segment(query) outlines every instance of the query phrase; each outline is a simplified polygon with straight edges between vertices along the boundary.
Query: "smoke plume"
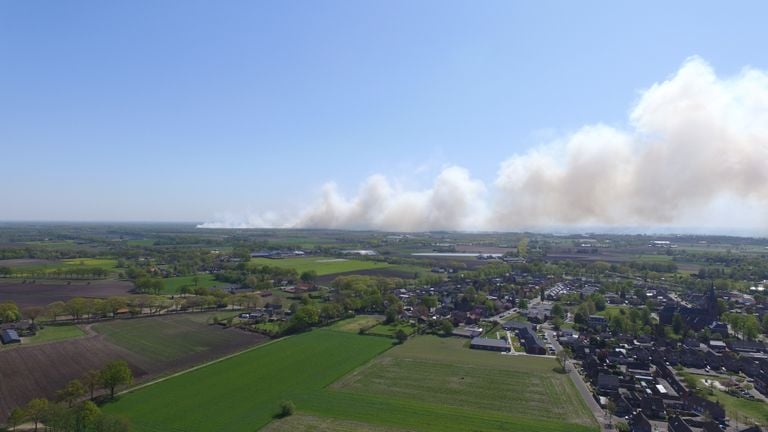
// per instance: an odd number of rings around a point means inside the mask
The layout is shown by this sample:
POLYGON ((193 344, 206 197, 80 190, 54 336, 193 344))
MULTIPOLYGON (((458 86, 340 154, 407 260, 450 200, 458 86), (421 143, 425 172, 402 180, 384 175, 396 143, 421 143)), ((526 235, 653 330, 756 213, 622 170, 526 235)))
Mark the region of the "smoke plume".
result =
MULTIPOLYGON (((600 124, 588 125, 553 142, 513 156, 501 163, 495 180, 489 188, 463 168, 454 165, 442 171, 429 189, 416 191, 394 188, 385 177, 378 175, 369 178, 352 198, 344 198, 333 184, 326 185, 319 201, 286 225, 295 227, 373 229, 404 231, 439 230, 501 230, 560 225, 694 225, 702 220, 698 215, 722 205, 749 208, 764 229, 768 213, 768 73, 748 68, 734 77, 719 78, 708 64, 700 58, 690 58, 673 76, 648 88, 631 109, 626 127, 620 128, 600 124)), ((726 227, 740 222, 728 217, 726 207, 724 220, 714 222, 726 227)), ((219 221, 219 226, 238 225, 227 221, 219 221)), ((255 226, 246 222, 238 226, 255 226)))

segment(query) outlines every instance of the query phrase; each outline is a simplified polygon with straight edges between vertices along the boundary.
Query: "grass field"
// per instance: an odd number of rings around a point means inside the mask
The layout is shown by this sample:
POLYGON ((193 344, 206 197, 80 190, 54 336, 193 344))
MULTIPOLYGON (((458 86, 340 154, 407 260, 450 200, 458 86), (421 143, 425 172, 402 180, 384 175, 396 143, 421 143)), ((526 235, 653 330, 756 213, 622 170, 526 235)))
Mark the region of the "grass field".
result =
POLYGON ((369 328, 374 326, 383 321, 384 317, 375 315, 361 315, 353 318, 342 320, 335 323, 328 328, 332 330, 340 331, 357 334, 361 328, 369 328))
POLYGON ((155 241, 156 240, 150 239, 135 239, 133 240, 128 240, 124 243, 130 246, 145 247, 146 247, 154 245, 155 241))
POLYGON ((383 426, 360 422, 299 414, 274 421, 265 427, 261 429, 261 432, 294 432, 298 431, 309 432, 408 432, 408 430, 383 426))
POLYGON ((607 305, 604 311, 596 312, 596 315, 603 316, 609 319, 610 320, 614 315, 618 315, 622 309, 626 309, 626 310, 630 309, 626 306, 608 305, 607 305))
POLYGON ((755 422, 762 425, 768 425, 768 404, 762 401, 753 400, 749 400, 733 396, 719 390, 713 389, 714 395, 706 395, 707 398, 714 401, 718 401, 724 406, 726 413, 729 417, 740 421, 755 422))
POLYGON ((16 270, 22 274, 27 274, 31 275, 39 273, 46 273, 58 270, 77 269, 103 269, 109 271, 114 271, 117 265, 117 261, 113 259, 85 258, 76 258, 74 259, 65 259, 58 261, 51 261, 43 263, 36 263, 17 266, 13 266, 16 270))
POLYGON ((72 325, 65 326, 46 326, 45 328, 38 330, 36 336, 26 337, 23 338, 23 344, 28 345, 77 338, 86 335, 80 327, 72 325))
POLYGON ((205 323, 214 316, 225 319, 234 314, 218 313, 207 313, 205 314, 188 314, 129 320, 120 320, 96 324, 92 327, 95 331, 106 336, 107 341, 141 356, 152 362, 164 363, 173 361, 181 357, 229 346, 244 345, 243 338, 250 335, 234 330, 225 330, 217 326, 210 326, 205 323))
POLYGON ((381 324, 374 327, 367 331, 366 333, 372 335, 378 335, 390 337, 394 337, 395 333, 399 330, 403 330, 407 335, 412 335, 416 331, 415 327, 409 324, 405 323, 401 323, 397 324, 381 324))
POLYGON ((274 259, 261 258, 251 259, 248 266, 269 266, 285 268, 293 268, 299 273, 313 270, 320 276, 363 270, 389 268, 390 264, 373 261, 368 261, 349 259, 341 259, 326 257, 304 257, 300 258, 274 259))
POLYGON ((288 399, 296 401, 299 411, 307 400, 324 399, 327 392, 322 389, 391 346, 389 340, 326 330, 316 330, 311 332, 283 339, 234 357, 122 396, 119 401, 104 407, 105 411, 130 417, 136 431, 213 431, 256 430, 273 420, 281 400, 288 399))
POLYGON ((237 356, 122 396, 120 400, 103 408, 108 412, 129 416, 137 431, 257 430, 275 419, 280 400, 293 400, 297 407, 298 417, 279 420, 267 427, 267 431, 338 431, 353 430, 383 432, 417 431, 595 431, 589 413, 567 377, 551 371, 557 367, 554 360, 505 356, 494 353, 471 351, 461 347, 461 340, 430 337, 419 337, 393 349, 371 362, 375 356, 393 345, 386 339, 356 335, 342 330, 321 329, 283 339, 237 356), (379 380, 383 377, 390 380, 391 386, 379 380))
MULTIPOLYGON (((384 396, 400 402, 429 404, 421 409, 429 411, 438 407, 442 410, 449 408, 474 412, 476 416, 487 411, 489 420, 501 413, 511 417, 501 430, 589 430, 594 424, 590 413, 568 377, 553 371, 558 367, 554 360, 525 356, 504 356, 497 353, 481 352, 463 348, 463 340, 456 338, 440 338, 432 336, 420 336, 394 348, 374 361, 333 385, 339 391, 380 397, 384 396)), ((477 427, 481 430, 494 430, 494 427, 477 427)), ((433 417, 438 418, 443 413, 435 412, 433 417)))
MULTIPOLYGON (((194 276, 182 276, 180 277, 162 278, 163 288, 161 294, 168 295, 172 295, 179 294, 179 291, 182 286, 187 285, 193 288, 195 287, 194 276)), ((210 288, 219 285, 226 285, 225 283, 216 281, 213 275, 207 274, 202 274, 197 276, 198 280, 197 283, 197 287, 210 288)))

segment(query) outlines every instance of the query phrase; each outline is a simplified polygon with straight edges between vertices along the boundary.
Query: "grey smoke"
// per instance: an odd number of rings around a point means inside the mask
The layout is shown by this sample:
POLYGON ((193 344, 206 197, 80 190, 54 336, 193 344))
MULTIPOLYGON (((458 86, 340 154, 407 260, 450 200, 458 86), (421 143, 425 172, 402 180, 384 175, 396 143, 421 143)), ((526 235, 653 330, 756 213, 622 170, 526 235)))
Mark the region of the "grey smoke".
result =
MULTIPOLYGON (((646 89, 630 111, 627 128, 620 128, 599 124, 586 126, 554 142, 511 157, 501 163, 495 180, 490 188, 459 166, 448 167, 439 174, 431 188, 415 191, 396 188, 382 175, 371 176, 352 198, 343 197, 333 184, 326 185, 319 200, 298 216, 275 225, 298 227, 368 229, 411 231, 451 229, 460 230, 501 230, 560 225, 635 225, 720 224, 727 227, 750 222, 765 228, 768 213, 768 73, 748 67, 734 77, 719 78, 705 61, 696 57, 687 60, 673 76, 646 89)), ((201 225, 205 227, 255 227, 271 224, 268 219, 251 216, 251 220, 222 220, 201 225)))

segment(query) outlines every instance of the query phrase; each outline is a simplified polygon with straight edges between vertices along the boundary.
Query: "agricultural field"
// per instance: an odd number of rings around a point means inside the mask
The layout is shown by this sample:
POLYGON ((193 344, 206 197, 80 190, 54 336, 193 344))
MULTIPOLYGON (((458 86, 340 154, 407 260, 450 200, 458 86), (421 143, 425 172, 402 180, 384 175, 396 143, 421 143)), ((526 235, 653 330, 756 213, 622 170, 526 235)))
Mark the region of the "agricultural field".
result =
POLYGON ((115 271, 117 264, 117 260, 113 259, 83 258, 76 258, 74 259, 65 259, 57 261, 39 260, 9 260, 5 261, 23 261, 12 265, 5 264, 22 275, 41 277, 57 271, 64 272, 68 270, 76 270, 99 269, 109 271, 115 271))
MULTIPOLYGON (((420 336, 394 348, 367 365, 334 384, 332 388, 340 392, 359 394, 377 398, 388 398, 399 403, 421 403, 425 412, 437 410, 432 417, 440 419, 445 408, 472 411, 475 417, 485 412, 494 420, 499 413, 509 417, 503 430, 589 430, 596 426, 592 417, 568 376, 555 372, 557 365, 554 360, 525 356, 506 356, 495 353, 465 349, 462 339, 420 336)), ((492 430, 499 425, 482 427, 479 423, 469 429, 492 430)), ((448 424, 434 430, 447 429, 459 430, 448 424)), ((411 427, 416 425, 399 424, 411 427)))
POLYGON ((590 414, 566 375, 557 374, 555 361, 536 358, 505 356, 495 353, 471 351, 462 347, 462 340, 420 336, 375 357, 393 345, 387 339, 356 335, 347 331, 321 329, 277 341, 225 360, 123 395, 117 402, 106 406, 105 411, 130 417, 137 431, 183 430, 188 431, 227 430, 255 430, 265 426, 267 431, 360 431, 383 432, 419 431, 591 431, 596 429, 590 414), (276 420, 280 400, 292 400, 297 408, 297 416, 276 420), (173 404, 162 403, 173 399, 173 404))
POLYGON ((407 324, 381 324, 374 327, 368 330, 365 334, 373 335, 390 337, 394 337, 398 330, 402 330, 408 335, 412 335, 416 330, 415 326, 405 323, 407 324))
POLYGON ((358 315, 356 317, 339 321, 327 328, 332 330, 353 333, 357 334, 362 329, 370 328, 380 323, 384 320, 384 317, 380 315, 358 315))
POLYGON ((162 279, 163 287, 161 294, 166 295, 174 295, 179 294, 182 286, 188 286, 192 288, 199 287, 208 288, 227 285, 226 283, 220 282, 215 280, 213 275, 209 274, 202 274, 197 276, 197 284, 195 281, 195 276, 186 276, 166 278, 162 279))
MULTIPOLYGON (((206 324, 214 314, 204 313, 121 320, 106 322, 83 327, 86 331, 74 326, 48 326, 40 332, 40 337, 52 339, 46 343, 27 343, 27 338, 19 345, 9 348, 0 348, 0 418, 4 418, 13 407, 24 404, 31 398, 43 396, 53 399, 61 388, 70 380, 79 378, 90 369, 99 369, 110 360, 123 359, 129 363, 138 382, 187 368, 231 354, 264 342, 268 339, 262 335, 206 324), (51 359, 56 359, 55 367, 51 367, 51 359)), ((220 318, 228 318, 226 314, 219 313, 220 318)))
POLYGON ((249 260, 249 266, 268 266, 286 268, 293 268, 299 273, 315 270, 319 276, 373 269, 384 269, 390 267, 390 264, 374 261, 369 261, 350 259, 344 259, 328 257, 314 257, 309 257, 278 259, 258 258, 249 260))
POLYGON ((131 419, 136 431, 165 431, 170 430, 201 431, 224 430, 255 430, 268 424, 278 412, 279 401, 286 399, 296 400, 300 411, 303 403, 297 401, 324 399, 328 392, 324 388, 355 368, 360 366, 391 346, 391 342, 383 338, 368 337, 330 330, 315 330, 310 332, 279 340, 236 356, 121 396, 120 400, 104 407, 105 411, 126 416, 131 419))
POLYGON ((22 308, 33 306, 44 306, 57 301, 66 301, 75 297, 81 297, 102 298, 128 295, 134 287, 133 283, 125 281, 109 280, 80 281, 38 280, 25 282, 19 279, 0 279, 0 298, 6 301, 12 301, 22 308))
POLYGON ((47 326, 38 330, 35 336, 25 337, 24 336, 22 345, 29 345, 77 338, 85 336, 86 333, 78 326, 74 325, 65 325, 63 326, 47 326))
POLYGON ((147 362, 146 367, 153 365, 163 367, 172 367, 178 365, 179 359, 186 358, 186 364, 200 362, 211 359, 223 353, 233 352, 240 348, 258 343, 264 340, 263 336, 234 329, 223 329, 219 326, 205 324, 215 316, 221 319, 225 319, 233 315, 205 313, 203 314, 185 314, 113 321, 95 324, 92 327, 94 331, 104 336, 107 342, 130 351, 140 356, 147 362))
POLYGON ((44 397, 55 399, 57 391, 64 387, 70 380, 80 378, 89 370, 101 368, 109 361, 120 359, 126 360, 131 367, 135 376, 141 378, 148 372, 137 365, 140 359, 129 351, 107 343, 96 337, 83 337, 78 339, 25 346, 24 344, 10 349, 0 349, 0 412, 0 418, 5 418, 13 407, 22 405, 35 397, 44 397))
POLYGON ((311 432, 410 432, 409 430, 389 427, 354 421, 298 414, 276 420, 259 430, 262 432, 294 432, 298 431, 311 432))

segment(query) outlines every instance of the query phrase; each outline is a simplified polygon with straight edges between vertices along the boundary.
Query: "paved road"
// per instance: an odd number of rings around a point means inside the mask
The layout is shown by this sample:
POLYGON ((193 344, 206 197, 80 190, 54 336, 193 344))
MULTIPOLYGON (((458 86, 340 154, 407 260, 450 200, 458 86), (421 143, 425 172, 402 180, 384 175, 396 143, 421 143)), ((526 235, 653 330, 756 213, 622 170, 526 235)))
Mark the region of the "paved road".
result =
MULTIPOLYGON (((572 360, 568 360, 567 365, 568 374, 585 402, 600 426, 601 430, 609 430, 606 423, 605 412, 593 397, 588 385, 578 371, 576 366, 572 360)), ((554 331, 547 325, 544 330, 548 340, 553 346, 557 352, 561 351, 562 347, 558 342, 554 331)), ((614 416, 614 423, 618 419, 614 416)))

